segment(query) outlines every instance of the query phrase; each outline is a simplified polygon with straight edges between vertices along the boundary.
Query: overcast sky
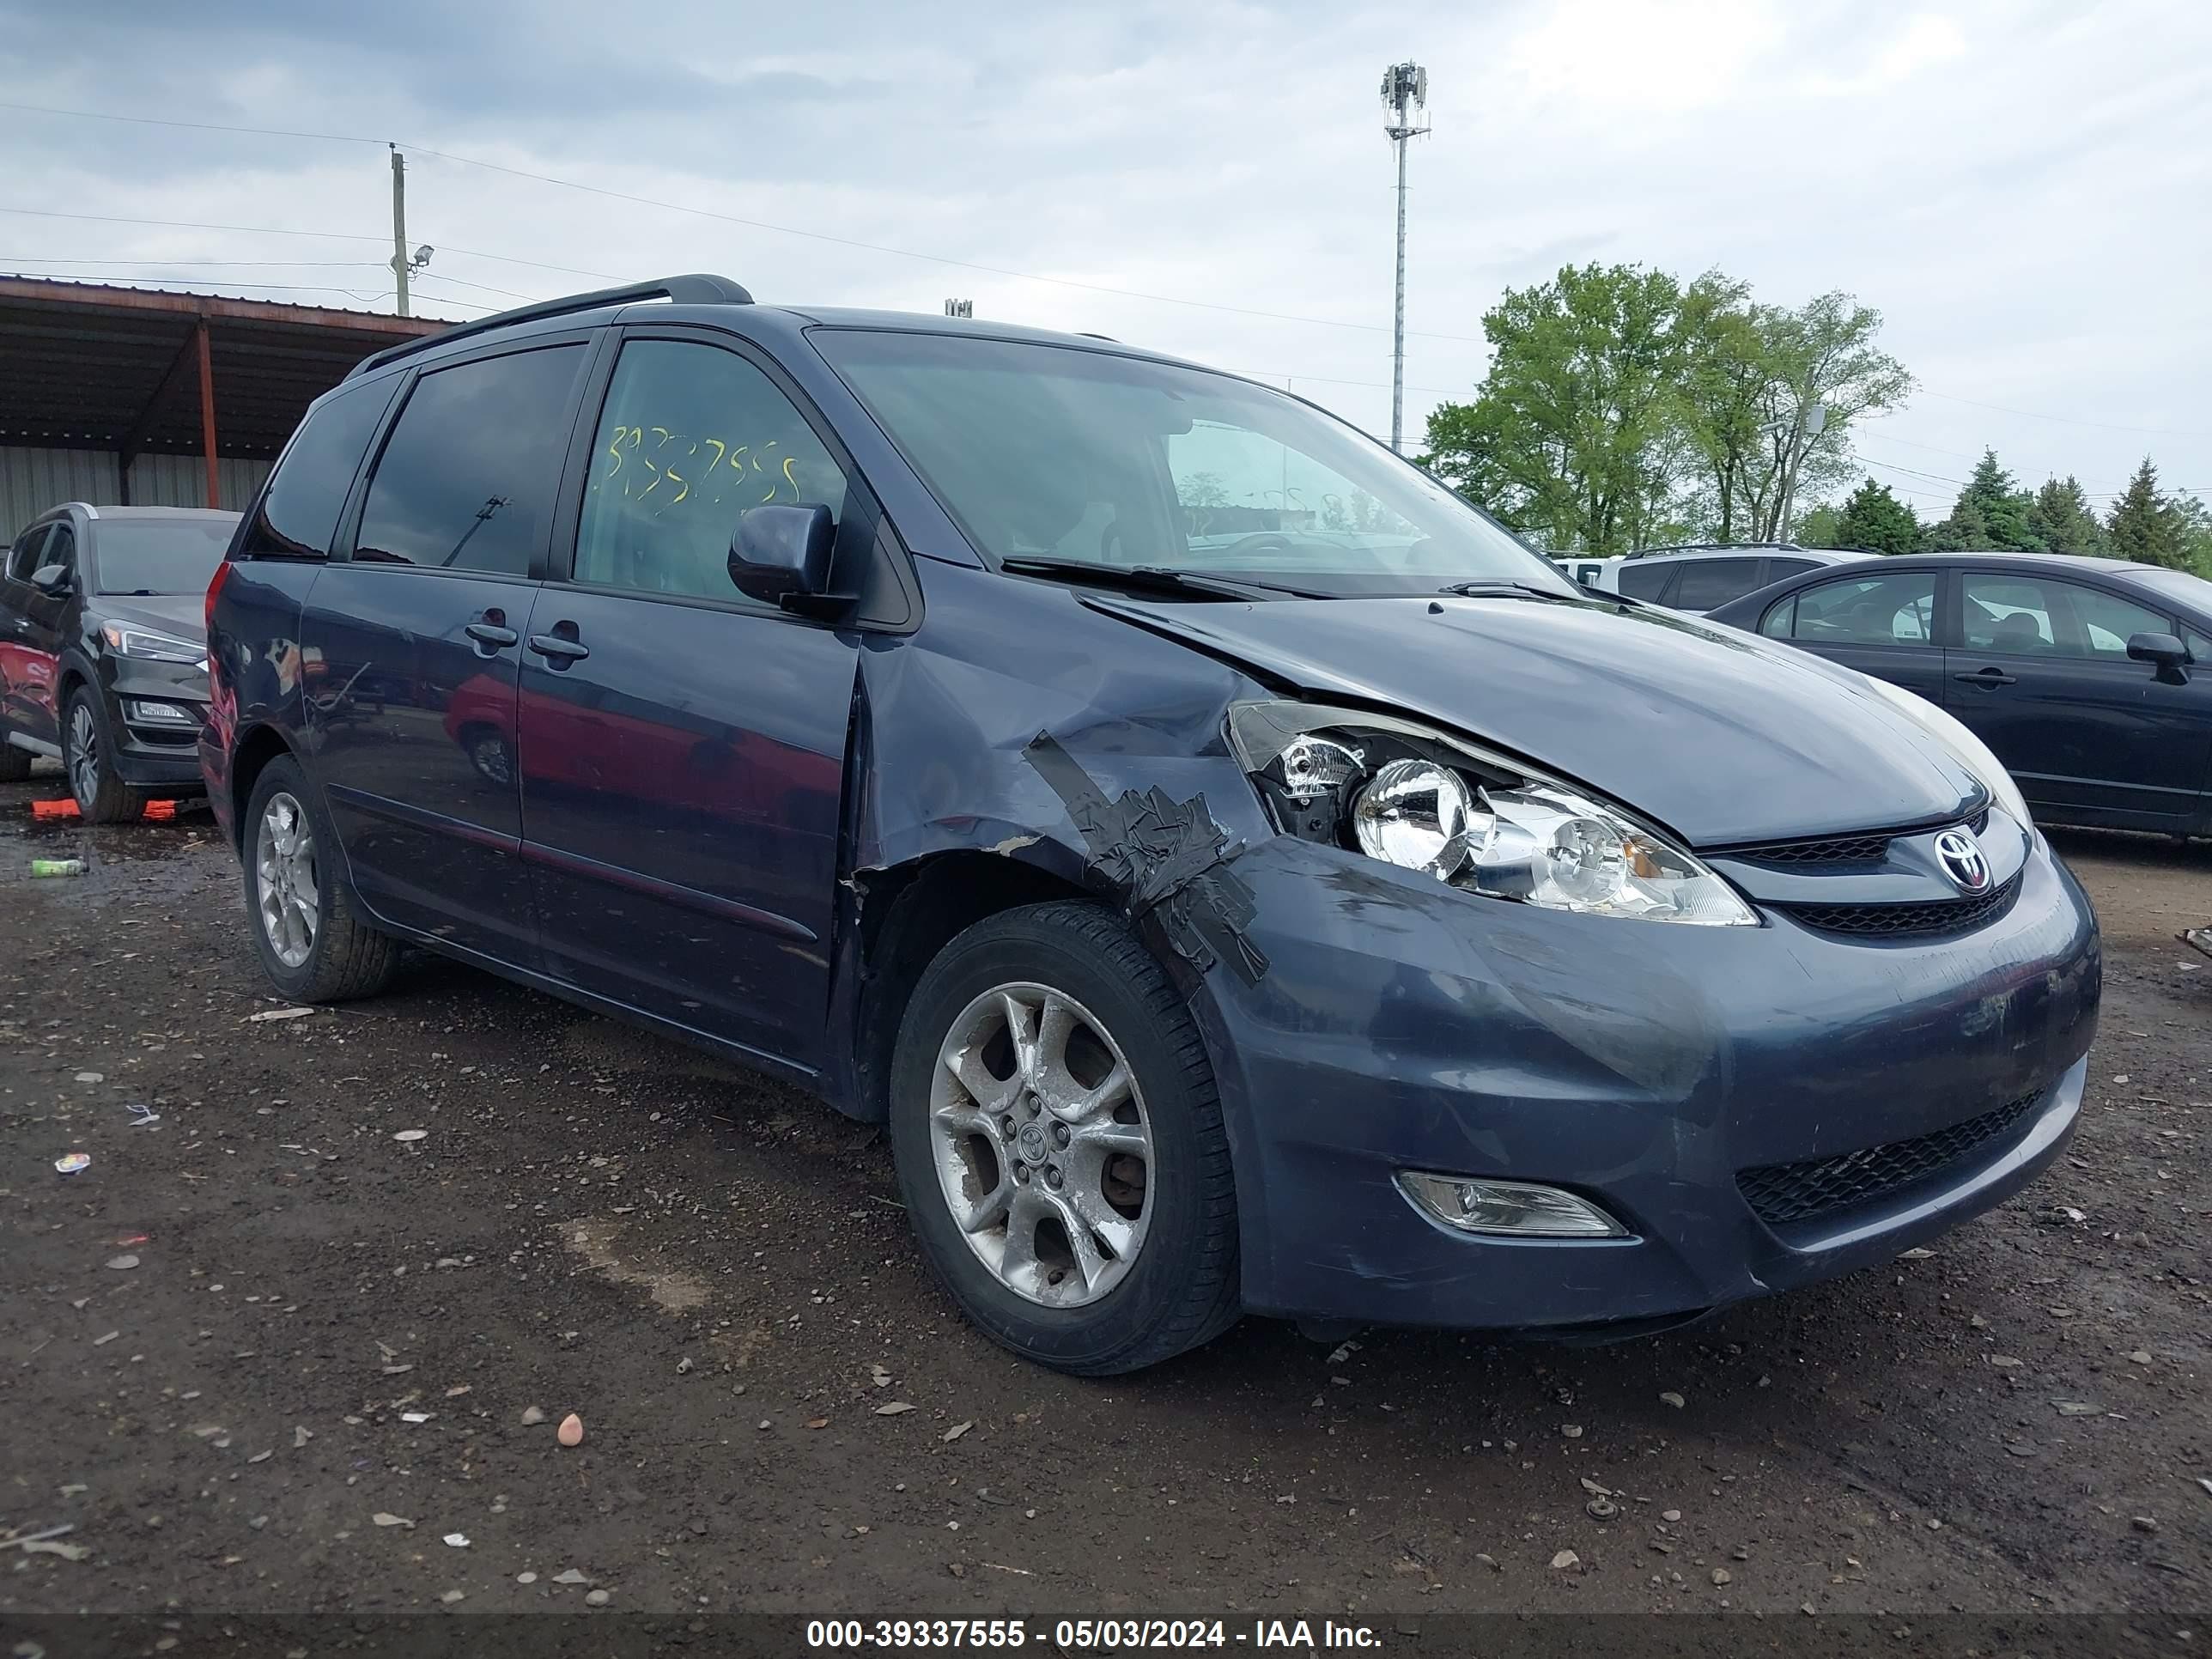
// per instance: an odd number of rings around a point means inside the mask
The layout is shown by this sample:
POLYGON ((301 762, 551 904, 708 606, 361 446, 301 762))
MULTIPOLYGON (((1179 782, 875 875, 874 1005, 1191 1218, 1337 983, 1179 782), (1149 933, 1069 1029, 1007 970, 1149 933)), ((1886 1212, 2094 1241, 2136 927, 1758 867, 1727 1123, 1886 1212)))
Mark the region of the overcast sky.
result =
POLYGON ((1934 517, 1986 444, 2026 483, 2073 471, 2094 495, 2117 491, 2147 452, 2169 486, 2212 486, 2212 4, 2206 1, 1533 0, 1528 3, 977 5, 602 3, 325 5, 313 0, 105 0, 99 6, 0 3, 1 96, 22 105, 367 137, 372 143, 204 132, 0 109, 0 208, 337 234, 319 238, 0 214, 0 269, 134 278, 264 297, 389 307, 389 173, 382 140, 409 146, 409 240, 437 247, 417 309, 456 316, 613 279, 696 269, 735 276, 763 300, 939 310, 946 296, 972 297, 977 315, 1099 332, 1281 380, 1379 434, 1388 430, 1393 170, 1376 90, 1386 64, 1411 56, 1431 70, 1433 131, 1413 153, 1407 420, 1411 447, 1433 402, 1470 394, 1485 363, 1480 319, 1504 288, 1543 280, 1565 261, 1644 262, 1688 276, 1717 265, 1777 303, 1841 287, 1886 313, 1885 343, 1920 382, 1907 410, 1863 429, 1861 459, 1934 517), (422 153, 427 149, 750 222, 653 208, 422 153))

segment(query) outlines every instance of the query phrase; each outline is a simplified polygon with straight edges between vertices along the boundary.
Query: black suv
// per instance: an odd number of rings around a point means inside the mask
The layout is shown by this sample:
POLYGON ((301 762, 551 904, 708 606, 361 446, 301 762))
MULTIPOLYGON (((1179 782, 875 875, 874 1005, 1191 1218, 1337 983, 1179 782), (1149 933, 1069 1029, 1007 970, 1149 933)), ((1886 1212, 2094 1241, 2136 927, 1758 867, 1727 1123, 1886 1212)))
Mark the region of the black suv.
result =
POLYGON ((208 699, 204 605, 208 580, 220 564, 240 515, 206 508, 99 507, 73 501, 48 510, 15 539, 0 571, 0 781, 22 779, 37 755, 63 758, 81 814, 93 823, 112 823, 130 817, 148 795, 197 795, 204 788, 195 750, 208 699))

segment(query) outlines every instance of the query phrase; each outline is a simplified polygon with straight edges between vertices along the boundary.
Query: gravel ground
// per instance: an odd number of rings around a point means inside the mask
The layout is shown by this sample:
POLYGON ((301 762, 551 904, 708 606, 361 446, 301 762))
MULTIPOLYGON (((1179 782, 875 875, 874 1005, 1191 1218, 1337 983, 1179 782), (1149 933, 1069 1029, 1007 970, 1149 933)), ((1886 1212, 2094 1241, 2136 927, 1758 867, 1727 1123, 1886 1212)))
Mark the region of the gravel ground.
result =
POLYGON ((2212 915, 2211 852, 2116 835, 2063 836, 2106 926, 2108 993, 2084 1125, 2070 1155, 2028 1194, 1888 1268, 1733 1312, 1693 1332, 1594 1351, 1378 1331, 1334 1352, 1259 1321, 1158 1371, 1109 1382, 1073 1382, 1023 1365, 963 1328, 910 1249, 883 1137, 799 1096, 540 995, 423 957, 378 1001, 283 1020, 251 955, 234 863, 203 811, 162 827, 33 826, 27 803, 62 791, 53 775, 0 788, 0 1178, 7 1292, 0 1301, 1 1537, 71 1526, 48 1550, 0 1549, 0 1612, 398 1610, 655 1610, 1231 1614, 1253 1607, 1378 1618, 1449 1611, 2128 1612, 2166 1628, 2205 1601, 2212 1514, 2202 1131, 2212 1120, 2212 969, 2171 938, 2212 915), (29 880, 32 856, 88 857, 84 878, 29 880), (564 1450, 555 1426, 574 1411, 586 1438, 564 1450))

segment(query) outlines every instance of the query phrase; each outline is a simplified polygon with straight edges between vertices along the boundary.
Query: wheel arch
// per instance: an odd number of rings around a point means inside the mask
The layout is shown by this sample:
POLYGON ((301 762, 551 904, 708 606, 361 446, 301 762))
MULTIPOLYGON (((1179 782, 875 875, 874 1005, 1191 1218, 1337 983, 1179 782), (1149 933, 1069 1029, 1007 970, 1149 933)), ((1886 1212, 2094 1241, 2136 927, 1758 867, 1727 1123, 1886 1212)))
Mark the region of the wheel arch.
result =
POLYGON ((280 757, 298 758, 295 751, 277 727, 266 722, 256 722, 241 733, 233 750, 228 792, 231 803, 234 845, 241 849, 245 844, 246 812, 259 776, 270 762, 280 757))
POLYGON ((834 1021, 852 1060, 845 1087, 832 1091, 833 1103, 853 1117, 879 1123, 889 1115, 888 1079, 898 1031, 915 984, 931 960, 959 933, 991 916, 1036 903, 1067 899, 1101 902, 1101 895, 1064 873, 1028 859, 977 848, 959 848, 927 854, 895 866, 861 872, 854 878, 856 994, 849 997, 850 1018, 834 1021))

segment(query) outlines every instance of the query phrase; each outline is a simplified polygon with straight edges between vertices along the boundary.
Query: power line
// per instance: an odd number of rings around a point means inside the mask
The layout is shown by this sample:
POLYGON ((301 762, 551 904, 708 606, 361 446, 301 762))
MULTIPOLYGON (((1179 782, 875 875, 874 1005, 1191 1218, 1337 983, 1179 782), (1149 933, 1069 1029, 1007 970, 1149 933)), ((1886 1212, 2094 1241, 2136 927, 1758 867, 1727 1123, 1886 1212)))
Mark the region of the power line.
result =
MULTIPOLYGON (((289 292, 340 293, 370 304, 388 296, 392 291, 380 289, 366 294, 340 286, 236 281, 227 279, 211 279, 224 287, 289 292)), ((83 277, 74 272, 30 269, 19 265, 6 274, 45 279, 96 282, 116 285, 148 286, 162 282, 163 278, 120 275, 111 277, 83 277)))
POLYGON ((2045 414, 1986 403, 1939 392, 1923 386, 1917 389, 1930 396, 1976 407, 2029 418, 2102 429, 2148 434, 2203 438, 2209 434, 2180 429, 2126 425, 2045 414))
MULTIPOLYGON (((275 227, 254 227, 126 216, 73 213, 59 210, 0 205, 0 214, 61 219, 82 222, 118 224, 154 228, 210 231, 229 234, 270 235, 384 244, 388 239, 382 235, 302 230, 275 227)), ((612 282, 622 280, 614 274, 440 244, 449 253, 612 282)))
MULTIPOLYGON (((1139 290, 998 266, 744 217, 686 204, 668 202, 403 142, 400 150, 616 200, 825 243, 983 273, 1112 295, 1269 319, 1376 332, 1391 331, 1386 325, 1271 311, 1139 290)), ((0 100, 0 108, 54 117, 103 120, 136 125, 365 144, 385 143, 363 137, 125 116, 0 100)), ((1425 331, 1407 331, 1409 336, 1483 344, 1483 337, 1425 331)))

